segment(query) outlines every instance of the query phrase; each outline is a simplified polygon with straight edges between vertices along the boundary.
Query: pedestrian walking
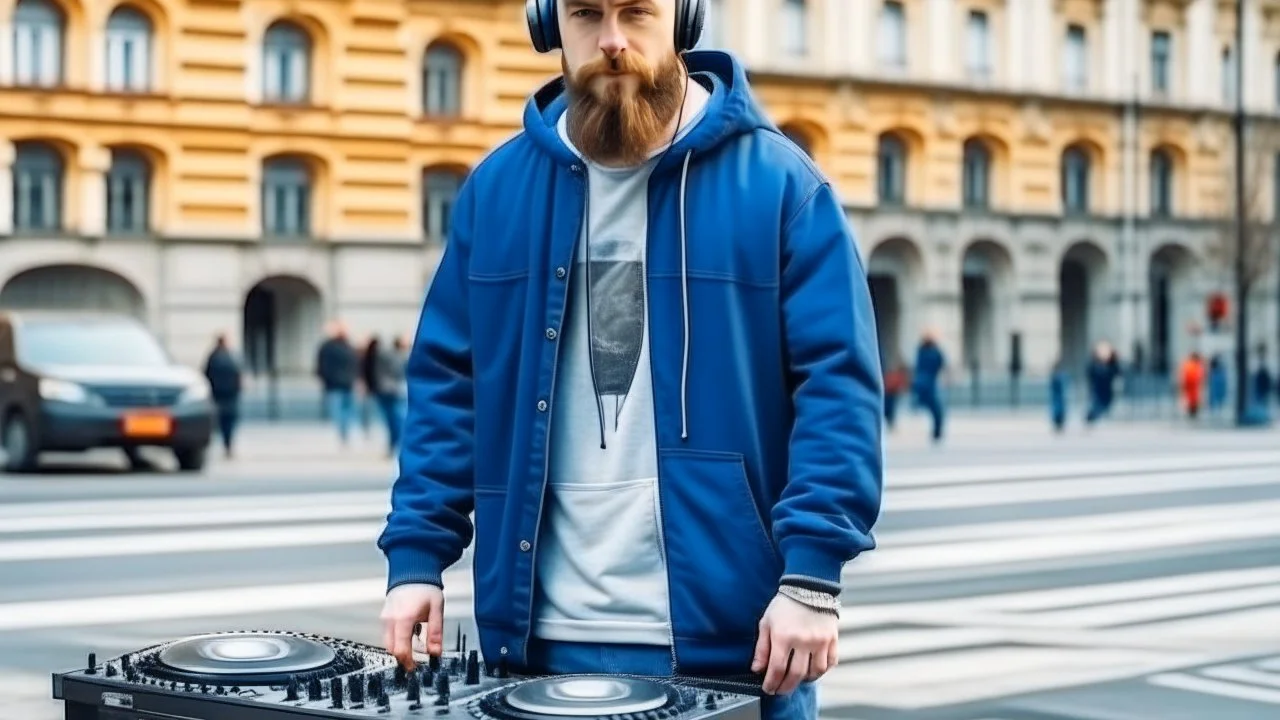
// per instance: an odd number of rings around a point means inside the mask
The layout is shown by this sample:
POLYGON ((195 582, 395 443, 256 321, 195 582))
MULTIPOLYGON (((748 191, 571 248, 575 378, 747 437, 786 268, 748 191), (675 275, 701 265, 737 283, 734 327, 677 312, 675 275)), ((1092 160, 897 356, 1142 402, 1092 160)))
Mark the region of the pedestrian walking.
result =
POLYGON ((216 336, 214 346, 206 360, 204 374, 210 386, 211 399, 214 404, 218 430, 222 443, 225 457, 230 458, 234 455, 234 437, 239 422, 240 400, 243 388, 243 371, 240 361, 232 354, 226 333, 221 333, 216 336))
POLYGON ((1203 386, 1205 378, 1205 369, 1201 355, 1197 352, 1192 352, 1184 362, 1180 371, 1180 388, 1183 407, 1189 418, 1194 419, 1198 418, 1201 407, 1203 386))
POLYGON ((348 339, 345 325, 335 320, 328 328, 328 337, 319 347, 316 364, 316 374, 321 383, 327 414, 336 427, 341 441, 344 445, 348 443, 351 427, 355 419, 355 389, 360 369, 359 355, 348 339))
POLYGON ((385 645, 409 667, 414 624, 422 621, 427 652, 442 651, 442 571, 458 560, 474 533, 475 620, 484 657, 503 657, 517 673, 605 672, 651 675, 758 675, 764 720, 817 718, 816 683, 837 660, 842 566, 870 548, 882 490, 883 387, 874 314, 864 268, 842 203, 815 163, 769 120, 754 96, 744 67, 731 53, 696 50, 706 0, 594 0, 587 4, 534 0, 529 24, 538 47, 561 47, 563 74, 536 92, 525 105, 524 131, 489 155, 466 179, 452 209, 450 237, 428 294, 407 368, 410 402, 390 513, 378 543, 388 559, 388 592, 382 614, 385 645))
POLYGON ((1054 365, 1050 379, 1050 410, 1051 420, 1054 430, 1059 433, 1064 432, 1068 409, 1068 393, 1070 378, 1063 361, 1059 359, 1054 365))
POLYGON ((936 335, 933 331, 926 331, 917 350, 911 386, 915 404, 929 411, 932 423, 931 437, 934 442, 939 442, 943 439, 945 411, 941 394, 940 379, 947 366, 946 357, 938 345, 936 335))

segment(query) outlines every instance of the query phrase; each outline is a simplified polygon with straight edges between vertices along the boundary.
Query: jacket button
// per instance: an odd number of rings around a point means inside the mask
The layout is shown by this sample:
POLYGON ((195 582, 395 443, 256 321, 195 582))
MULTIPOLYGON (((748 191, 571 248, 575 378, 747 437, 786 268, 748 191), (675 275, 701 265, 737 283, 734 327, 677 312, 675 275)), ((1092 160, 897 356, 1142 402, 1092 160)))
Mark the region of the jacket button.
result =
POLYGON ((553 328, 546 328, 545 335, 548 340, 552 340, 556 339, 557 335, 557 331, 553 328))
POLYGON ((544 400, 539 400, 537 403, 537 407, 538 411, 542 412, 546 411, 548 407, 548 403, 544 400))
POLYGON ((555 274, 558 279, 563 279, 566 277, 567 273, 566 269, 563 267, 556 267, 555 274))
POLYGON ((523 552, 527 552, 531 549, 531 544, 526 540, 522 540, 519 544, 520 550, 523 552))

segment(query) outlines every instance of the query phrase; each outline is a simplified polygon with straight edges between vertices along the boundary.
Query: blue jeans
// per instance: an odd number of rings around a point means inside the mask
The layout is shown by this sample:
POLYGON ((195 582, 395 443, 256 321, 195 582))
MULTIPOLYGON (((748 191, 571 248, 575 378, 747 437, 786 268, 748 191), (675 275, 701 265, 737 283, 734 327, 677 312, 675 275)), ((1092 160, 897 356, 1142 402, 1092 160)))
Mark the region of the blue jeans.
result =
POLYGON ((344 443, 348 440, 351 426, 354 422, 356 409, 353 389, 347 388, 345 389, 330 389, 325 392, 325 397, 329 419, 336 424, 340 438, 344 443))
MULTIPOLYGON (((530 667, 536 672, 550 674, 586 673, 628 674, 653 677, 666 677, 671 675, 672 657, 671 649, 665 646, 647 645, 576 643, 540 640, 535 638, 528 648, 530 667)), ((761 720, 815 720, 818 716, 817 693, 815 683, 804 682, 789 696, 761 696, 761 720)))

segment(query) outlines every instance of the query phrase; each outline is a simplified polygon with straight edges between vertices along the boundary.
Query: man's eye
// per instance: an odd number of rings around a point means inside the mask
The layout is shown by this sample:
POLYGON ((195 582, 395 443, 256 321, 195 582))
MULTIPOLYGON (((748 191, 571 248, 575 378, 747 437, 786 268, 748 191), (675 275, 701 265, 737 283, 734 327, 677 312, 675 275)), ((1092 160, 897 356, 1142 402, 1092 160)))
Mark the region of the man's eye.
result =
POLYGON ((581 9, 574 11, 573 16, 576 17, 585 18, 592 17, 598 14, 597 11, 588 9, 581 9))

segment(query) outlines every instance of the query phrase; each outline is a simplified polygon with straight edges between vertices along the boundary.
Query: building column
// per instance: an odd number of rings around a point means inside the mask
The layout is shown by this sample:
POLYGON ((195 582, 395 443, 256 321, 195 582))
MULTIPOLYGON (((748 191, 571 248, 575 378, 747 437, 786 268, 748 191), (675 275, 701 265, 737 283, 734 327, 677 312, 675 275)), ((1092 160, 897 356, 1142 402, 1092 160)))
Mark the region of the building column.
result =
POLYGON ((99 237, 105 234, 106 216, 106 174, 110 167, 110 149, 97 145, 85 145, 79 153, 79 177, 81 189, 78 218, 79 231, 83 235, 91 237, 99 237))
POLYGON ((847 26, 855 36, 843 43, 846 48, 848 68, 853 75, 860 76, 874 75, 878 72, 876 39, 877 37, 879 5, 869 0, 849 3, 849 22, 847 26))
POLYGON ((1244 63, 1243 70, 1244 74, 1242 91, 1246 108, 1253 111, 1272 112, 1276 102, 1274 86, 1270 83, 1275 66, 1266 47, 1264 47, 1261 26, 1262 19, 1259 3, 1255 1, 1246 5, 1244 23, 1244 47, 1237 53, 1244 63))
POLYGON ((1060 51, 1063 42, 1062 33, 1058 30, 1053 9, 1053 0, 1022 0, 1026 3, 1024 18, 1028 21, 1023 29, 1023 39, 1037 39, 1025 43, 1026 53, 1021 60, 1026 71, 1022 89, 1045 92, 1056 92, 1060 85, 1061 70, 1060 51))
POLYGON ((13 38, 12 17, 14 4, 10 3, 0 3, 0 8, 4 8, 0 14, 0 86, 8 87, 13 84, 14 69, 13 64, 14 59, 13 38))
POLYGON ((13 211, 12 168, 15 158, 15 150, 12 142, 5 138, 0 138, 0 235, 7 235, 13 232, 13 211))
POLYGON ((1030 18, 1027 2, 1012 2, 1004 5, 1004 48, 999 48, 1001 44, 998 39, 994 42, 998 49, 995 54, 993 70, 1000 81, 1000 85, 1009 89, 1019 89, 1028 84, 1029 74, 1028 56, 1025 41, 1030 29, 1030 18))
POLYGON ((89 71, 88 84, 90 92, 102 92, 106 86, 107 66, 107 61, 105 17, 91 25, 88 31, 88 49, 90 60, 88 64, 89 71))
MULTIPOLYGON (((962 78, 964 65, 956 51, 956 37, 965 25, 955 15, 954 0, 928 0, 927 4, 919 6, 927 9, 924 15, 924 22, 929 45, 928 54, 929 64, 923 71, 925 77, 934 81, 946 82, 962 78)), ((913 47, 908 48, 909 57, 914 54, 913 47)))
POLYGON ((768 38, 777 36, 777 8, 773 0, 742 0, 743 12, 741 16, 742 27, 740 39, 742 49, 741 53, 744 63, 749 67, 770 66, 777 62, 778 47, 768 45, 768 38), (775 30, 772 34, 768 31, 771 27, 775 30))
POLYGON ((1189 5, 1186 10, 1186 50, 1185 54, 1186 72, 1182 73, 1182 95, 1185 100, 1194 103, 1220 106, 1222 97, 1220 48, 1217 43, 1214 28, 1214 14, 1216 10, 1216 3, 1206 0, 1200 0, 1189 5))

